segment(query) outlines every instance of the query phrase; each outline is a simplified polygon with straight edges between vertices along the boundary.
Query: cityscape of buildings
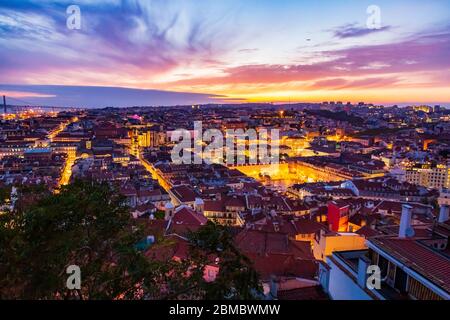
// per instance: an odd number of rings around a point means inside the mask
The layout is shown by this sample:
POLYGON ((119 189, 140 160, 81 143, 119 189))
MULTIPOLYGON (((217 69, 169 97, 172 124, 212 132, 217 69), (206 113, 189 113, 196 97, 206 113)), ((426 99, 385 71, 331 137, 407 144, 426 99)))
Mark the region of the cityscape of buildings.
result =
MULTIPOLYGON (((1 0, 0 5, 0 300, 59 300, 111 301, 145 300, 145 316, 155 317, 161 309, 169 318, 212 318, 216 316, 269 316, 286 315, 289 305, 296 314, 305 315, 300 303, 283 301, 306 301, 316 315, 365 317, 378 305, 370 302, 361 313, 332 301, 409 301, 405 309, 422 308, 418 300, 450 301, 450 2, 446 0, 356 0, 352 1, 264 0, 1 0)), ((30 309, 13 304, 14 312, 30 309)), ((76 311, 73 305, 58 316, 76 311)))
MULTIPOLYGON (((14 208, 18 187, 43 185, 53 193, 77 179, 88 179, 113 185, 125 199, 134 220, 144 226, 148 241, 143 250, 148 259, 170 259, 181 262, 189 256, 187 234, 211 222, 229 227, 234 243, 251 262, 258 273, 266 300, 320 300, 325 299, 366 300, 448 300, 450 296, 450 218, 450 110, 436 106, 385 106, 363 103, 324 102, 312 104, 246 104, 116 108, 54 111, 21 111, 3 114, 0 123, 0 187, 12 190, 6 208, 14 208), (202 121, 204 128, 220 130, 225 136, 228 129, 279 130, 279 165, 205 162, 199 164, 175 164, 170 156, 175 144, 170 137, 176 129, 193 130, 195 121, 202 121), (378 266, 381 272, 381 288, 367 288, 368 266, 378 266)), ((219 272, 219 261, 213 259, 204 269, 205 281, 214 282, 219 272)), ((253 141, 244 138, 246 155, 253 141)))

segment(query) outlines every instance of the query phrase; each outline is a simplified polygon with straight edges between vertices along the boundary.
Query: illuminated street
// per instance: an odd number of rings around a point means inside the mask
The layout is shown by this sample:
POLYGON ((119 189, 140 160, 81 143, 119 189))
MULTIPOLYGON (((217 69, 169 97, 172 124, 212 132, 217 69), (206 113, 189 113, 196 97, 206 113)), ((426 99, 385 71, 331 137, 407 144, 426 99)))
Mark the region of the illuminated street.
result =
POLYGON ((71 176, 72 176, 72 168, 77 158, 76 156, 76 152, 71 151, 67 153, 66 163, 65 164, 64 169, 59 182, 59 187, 64 186, 69 184, 71 176))

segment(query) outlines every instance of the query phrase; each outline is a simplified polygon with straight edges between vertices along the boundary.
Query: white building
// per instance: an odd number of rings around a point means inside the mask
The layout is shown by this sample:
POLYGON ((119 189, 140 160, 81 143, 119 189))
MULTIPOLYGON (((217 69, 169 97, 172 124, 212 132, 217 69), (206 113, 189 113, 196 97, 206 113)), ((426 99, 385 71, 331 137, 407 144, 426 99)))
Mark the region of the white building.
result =
POLYGON ((441 211, 439 222, 434 229, 440 229, 427 238, 414 236, 414 230, 411 225, 411 206, 404 205, 401 222, 398 235, 389 235, 373 237, 367 240, 368 250, 334 251, 325 263, 320 264, 319 279, 326 292, 335 300, 403 300, 407 299, 418 300, 450 300, 450 258, 442 252, 447 250, 450 227, 448 223, 448 207, 444 207, 441 211), (370 266, 377 268, 379 275, 379 286, 375 288, 368 287, 369 276, 374 275, 368 271, 370 266))

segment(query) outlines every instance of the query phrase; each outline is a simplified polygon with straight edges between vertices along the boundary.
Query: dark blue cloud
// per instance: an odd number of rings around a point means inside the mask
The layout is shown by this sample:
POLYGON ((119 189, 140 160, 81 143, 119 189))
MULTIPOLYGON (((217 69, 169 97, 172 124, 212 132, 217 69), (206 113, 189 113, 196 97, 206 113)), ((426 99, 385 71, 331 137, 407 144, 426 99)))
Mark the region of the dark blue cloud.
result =
POLYGON ((373 29, 366 27, 359 26, 355 24, 346 24, 348 25, 341 26, 333 30, 332 31, 334 35, 334 37, 342 39, 348 38, 361 37, 371 34, 376 33, 387 31, 391 30, 393 28, 390 26, 383 26, 379 28, 375 29, 373 29))
MULTIPOLYGON (((81 7, 81 30, 69 30, 66 26, 67 15, 66 10, 71 1, 39 1, 35 0, 7 1, 0 2, 0 36, 4 41, 0 45, 0 57, 13 53, 25 56, 24 50, 36 55, 47 54, 46 63, 64 59, 68 65, 93 67, 109 65, 113 68, 118 69, 125 65, 132 66, 155 72, 164 71, 177 65, 188 64, 194 60, 211 60, 215 52, 222 52, 221 46, 228 42, 221 42, 213 51, 211 42, 227 30, 217 25, 210 25, 218 19, 205 13, 201 14, 195 13, 200 4, 192 3, 183 5, 183 1, 168 1, 164 0, 142 1, 129 0, 115 1, 72 1, 81 7), (26 39, 31 46, 15 48, 22 45, 26 39), (80 59, 76 54, 84 52, 80 59)), ((6 64, 0 62, 1 72, 12 72, 6 64)), ((10 82, 0 78, 2 82, 10 82)))
POLYGON ((30 97, 24 97, 20 99, 32 105, 40 106, 58 106, 88 108, 119 107, 146 106, 163 106, 200 104, 216 102, 220 102, 220 96, 213 96, 204 94, 151 90, 110 87, 78 86, 29 85, 0 85, 0 95, 8 95, 8 92, 25 92, 30 94, 30 97), (47 95, 52 97, 32 97, 32 94, 47 95))

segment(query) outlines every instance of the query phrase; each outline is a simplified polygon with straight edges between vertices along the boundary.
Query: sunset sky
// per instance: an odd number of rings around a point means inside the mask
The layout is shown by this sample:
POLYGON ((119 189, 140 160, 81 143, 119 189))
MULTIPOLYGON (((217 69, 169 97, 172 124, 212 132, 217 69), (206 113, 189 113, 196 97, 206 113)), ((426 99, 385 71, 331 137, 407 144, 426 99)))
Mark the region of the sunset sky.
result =
POLYGON ((0 93, 35 103, 93 106, 105 104, 188 104, 215 101, 248 102, 316 102, 333 100, 370 102, 383 104, 436 103, 450 106, 450 0, 425 1, 421 0, 322 0, 318 1, 288 0, 95 0, 1 0, 0 5, 0 93), (81 7, 81 30, 68 30, 66 9, 71 3, 81 7), (376 31, 366 27, 368 5, 380 6, 382 27, 376 31), (129 89, 115 89, 110 87, 133 88, 129 89))

